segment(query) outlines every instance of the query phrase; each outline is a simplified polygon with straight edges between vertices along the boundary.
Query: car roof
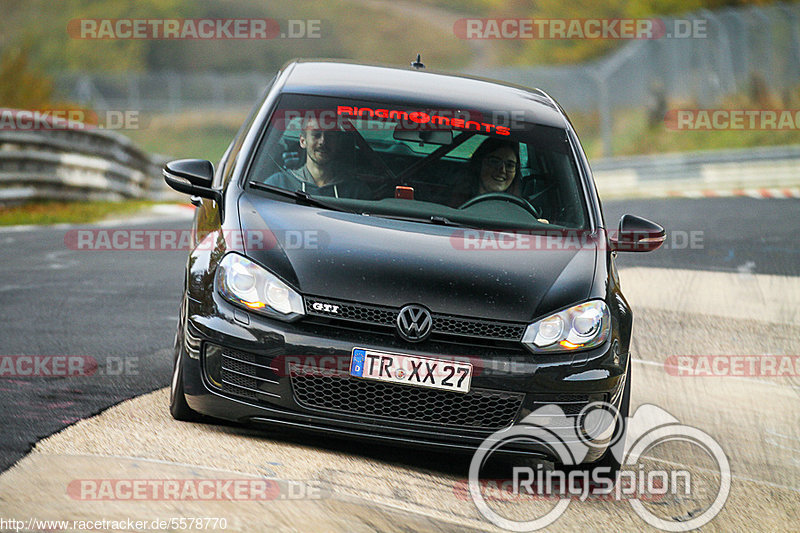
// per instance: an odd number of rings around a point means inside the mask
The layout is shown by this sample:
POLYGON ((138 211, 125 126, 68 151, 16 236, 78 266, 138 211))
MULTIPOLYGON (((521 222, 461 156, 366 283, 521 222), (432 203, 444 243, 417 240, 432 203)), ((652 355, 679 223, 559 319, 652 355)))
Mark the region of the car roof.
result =
POLYGON ((491 80, 426 70, 406 69, 384 66, 325 60, 298 60, 286 65, 285 70, 287 77, 281 92, 380 101, 391 100, 410 105, 418 104, 443 109, 477 109, 505 113, 523 113, 524 121, 562 128, 568 127, 566 118, 551 98, 541 90, 522 87, 491 80))

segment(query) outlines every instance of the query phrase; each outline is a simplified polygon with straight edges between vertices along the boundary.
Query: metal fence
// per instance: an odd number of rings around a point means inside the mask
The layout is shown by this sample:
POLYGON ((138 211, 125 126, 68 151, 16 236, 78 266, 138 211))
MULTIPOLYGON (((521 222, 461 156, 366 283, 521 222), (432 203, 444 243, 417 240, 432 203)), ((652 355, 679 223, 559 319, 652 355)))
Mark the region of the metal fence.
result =
POLYGON ((65 73, 56 76, 55 85, 56 93, 64 99, 82 104, 98 111, 119 110, 134 110, 146 112, 168 112, 173 113, 186 110, 200 110, 239 108, 248 109, 262 93, 267 83, 274 74, 244 73, 190 73, 166 71, 146 74, 124 73, 92 74, 80 73, 65 73))
POLYGON ((663 19, 667 33, 675 34, 685 21, 702 21, 703 36, 631 41, 606 57, 585 64, 549 67, 486 69, 480 74, 528 86, 536 86, 552 94, 567 111, 598 112, 600 116, 605 156, 611 155, 614 110, 644 107, 657 112, 660 105, 668 101, 686 102, 701 108, 717 105, 725 98, 737 93, 757 91, 757 84, 780 97, 800 85, 800 4, 778 4, 763 7, 729 8, 713 12, 703 10, 680 17, 663 19))
MULTIPOLYGON (((676 18, 661 19, 670 38, 631 41, 599 60, 577 65, 533 67, 529 68, 516 67, 476 70, 471 73, 544 89, 550 93, 570 112, 596 112, 600 115, 605 156, 611 155, 614 114, 617 110, 643 107, 658 112, 665 102, 687 102, 700 108, 714 106, 732 94, 750 90, 757 83, 779 96, 800 85, 800 4, 778 4, 760 7, 728 8, 712 12, 703 10, 676 18), (702 33, 682 38, 676 36, 679 24, 685 25, 687 21, 702 21, 702 33)), ((102 111, 112 109, 174 112, 190 109, 248 108, 260 93, 273 73, 226 74, 218 73, 202 74, 163 72, 146 74, 65 74, 57 77, 56 86, 58 95, 102 111)))

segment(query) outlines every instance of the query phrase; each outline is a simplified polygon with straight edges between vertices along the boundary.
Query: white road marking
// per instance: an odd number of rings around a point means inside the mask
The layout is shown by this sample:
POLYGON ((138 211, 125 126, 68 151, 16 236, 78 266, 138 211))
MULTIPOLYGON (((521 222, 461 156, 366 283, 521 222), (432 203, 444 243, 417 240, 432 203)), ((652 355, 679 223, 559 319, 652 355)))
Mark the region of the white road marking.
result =
POLYGON ((766 432, 774 436, 787 439, 795 440, 799 442, 800 442, 800 438, 793 436, 782 434, 770 429, 766 429, 766 432))
POLYGON ((752 261, 747 261, 747 262, 736 267, 738 273, 743 273, 750 274, 754 273, 754 270, 756 266, 756 263, 752 261))
POLYGON ((47 268, 54 269, 63 269, 73 267, 79 264, 78 261, 73 259, 61 260, 61 257, 72 253, 68 250, 61 250, 59 251, 49 252, 45 254, 45 262, 48 262, 47 268))
MULTIPOLYGON (((761 485, 773 487, 800 493, 800 487, 795 487, 772 482, 741 475, 731 473, 731 478, 754 483, 761 485)), ((705 472, 719 474, 719 472, 714 470, 704 468, 693 465, 670 461, 650 456, 642 455, 641 457, 657 462, 670 465, 670 466, 689 467, 705 472)))
POLYGON ((774 440, 770 438, 765 438, 764 440, 765 442, 774 446, 782 449, 800 453, 800 449, 781 445, 774 440))

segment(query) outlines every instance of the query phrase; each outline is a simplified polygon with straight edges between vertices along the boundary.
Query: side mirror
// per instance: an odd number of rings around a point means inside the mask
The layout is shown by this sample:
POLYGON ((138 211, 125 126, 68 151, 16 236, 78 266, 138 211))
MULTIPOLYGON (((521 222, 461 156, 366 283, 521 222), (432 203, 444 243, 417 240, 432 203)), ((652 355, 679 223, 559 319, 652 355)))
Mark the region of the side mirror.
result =
POLYGON ((621 217, 618 232, 609 234, 609 243, 611 251, 621 251, 648 252, 658 249, 664 242, 666 235, 665 229, 660 225, 646 219, 634 215, 626 214, 621 217))
POLYGON ((220 191, 212 188, 212 183, 214 171, 213 164, 207 160, 193 159, 185 159, 167 162, 162 171, 166 183, 176 191, 191 195, 220 201, 221 197, 220 191))

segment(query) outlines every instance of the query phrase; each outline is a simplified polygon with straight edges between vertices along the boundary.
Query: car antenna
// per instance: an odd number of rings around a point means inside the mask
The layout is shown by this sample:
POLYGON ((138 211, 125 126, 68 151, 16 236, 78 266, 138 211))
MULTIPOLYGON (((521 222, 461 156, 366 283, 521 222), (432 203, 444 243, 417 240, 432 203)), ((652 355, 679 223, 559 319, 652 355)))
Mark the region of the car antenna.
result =
POLYGON ((421 56, 418 52, 416 59, 410 63, 411 67, 416 68, 414 69, 420 70, 425 68, 425 66, 421 61, 421 56))

